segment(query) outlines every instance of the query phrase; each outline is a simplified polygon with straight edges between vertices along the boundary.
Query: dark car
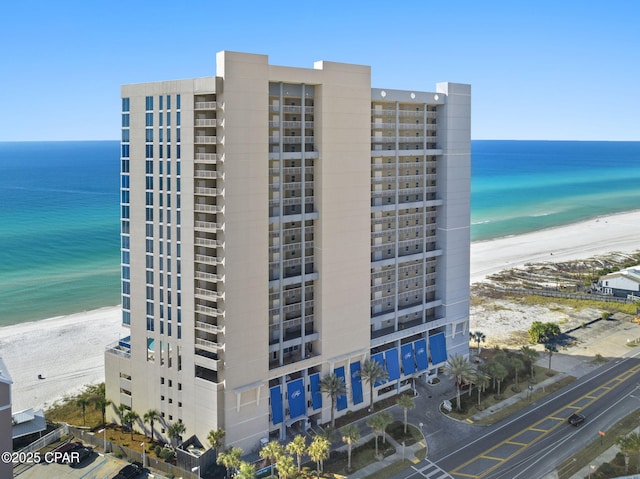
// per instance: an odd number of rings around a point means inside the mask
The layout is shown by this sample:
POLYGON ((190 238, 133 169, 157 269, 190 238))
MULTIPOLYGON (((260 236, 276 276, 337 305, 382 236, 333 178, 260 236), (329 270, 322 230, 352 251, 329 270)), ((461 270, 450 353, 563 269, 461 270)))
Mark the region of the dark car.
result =
POLYGON ((69 458, 71 452, 75 452, 83 446, 81 442, 66 442, 56 447, 52 452, 57 463, 61 463, 66 462, 65 459, 69 458))
POLYGON ((583 423, 586 419, 584 415, 576 413, 575 413, 568 417, 568 423, 573 426, 578 426, 583 423))
POLYGON ((68 464, 72 467, 75 467, 81 464, 82 462, 93 454, 93 448, 88 446, 83 446, 72 452, 76 453, 72 455, 71 459, 68 464))
POLYGON ((141 465, 138 463, 132 463, 127 465, 120 470, 117 475, 112 478, 114 479, 132 479, 138 476, 142 471, 141 465))

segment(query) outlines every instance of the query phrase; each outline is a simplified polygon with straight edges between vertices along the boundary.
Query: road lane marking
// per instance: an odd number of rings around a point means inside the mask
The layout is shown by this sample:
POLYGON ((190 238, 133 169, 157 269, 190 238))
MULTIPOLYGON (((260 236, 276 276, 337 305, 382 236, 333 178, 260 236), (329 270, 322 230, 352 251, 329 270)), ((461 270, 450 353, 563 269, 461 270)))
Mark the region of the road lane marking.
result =
POLYGON ((569 404, 559 408, 548 416, 536 422, 526 429, 515 434, 485 451, 479 455, 467 461, 449 472, 453 477, 468 476, 466 473, 460 472, 464 469, 472 469, 474 464, 482 460, 490 460, 498 462, 473 477, 480 479, 511 459, 521 453, 539 440, 545 435, 553 431, 565 422, 565 418, 557 417, 561 412, 567 409, 583 409, 589 406, 616 387, 622 384, 627 380, 640 371, 640 363, 606 382, 605 385, 600 385, 595 389, 576 399, 569 404), (526 445, 507 457, 499 459, 490 455, 505 444, 514 443, 516 438, 526 431, 533 431, 543 433, 536 436, 526 445), (555 422, 555 424, 548 424, 549 428, 545 429, 541 427, 544 423, 549 421, 555 422), (594 397, 594 392, 600 390, 604 390, 599 396, 594 397), (616 384, 613 386, 606 386, 609 384, 616 384))

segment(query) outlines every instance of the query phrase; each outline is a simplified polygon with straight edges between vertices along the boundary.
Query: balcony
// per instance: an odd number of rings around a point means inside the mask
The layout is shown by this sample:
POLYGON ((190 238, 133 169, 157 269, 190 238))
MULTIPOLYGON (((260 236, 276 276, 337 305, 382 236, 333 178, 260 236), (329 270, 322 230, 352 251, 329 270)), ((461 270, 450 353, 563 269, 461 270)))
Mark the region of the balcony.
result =
POLYGON ((314 127, 314 122, 312 121, 270 121, 268 125, 272 128, 296 128, 294 129, 306 128, 310 129, 314 127))
POLYGON ((213 127, 217 126, 217 119, 210 119, 208 118, 204 119, 198 118, 194 120, 194 126, 199 127, 213 127))
POLYGON ((215 214, 223 212, 223 207, 218 205, 199 204, 195 204, 194 207, 194 211, 197 212, 206 213, 210 213, 215 214))
POLYGON ((223 190, 219 190, 215 188, 200 187, 196 187, 193 192, 197 195, 208 196, 213 196, 222 195, 223 190))
POLYGON ((194 110, 216 110, 217 106, 215 101, 198 101, 194 103, 194 110))
POLYGON ((216 282, 221 281, 223 280, 223 276, 212 273, 209 273, 201 271, 195 271, 194 275, 196 279, 211 282, 216 282))
POLYGON ((198 254, 196 254, 195 257, 195 261, 202 264, 219 265, 223 264, 223 260, 217 257, 210 256, 198 254))
POLYGON ((196 169, 194 172, 194 178, 208 179, 210 178, 212 179, 223 178, 223 174, 217 171, 211 170, 200 170, 196 169))
POLYGON ((396 111, 392 109, 372 109, 371 111, 371 115, 374 116, 396 116, 396 111))
POLYGON ((222 229, 222 223, 209 222, 205 221, 194 221, 194 229, 205 232, 214 232, 218 231, 222 229))
POLYGON ((225 329, 224 328, 214 324, 210 324, 202 321, 195 321, 195 329, 214 334, 220 334, 224 333, 225 329))
POLYGON ((214 153, 196 153, 194 157, 194 161, 198 163, 211 164, 215 164, 219 161, 222 161, 222 157, 218 158, 218 156, 214 153))
POLYGON ((224 315, 221 311, 216 308, 211 307, 202 305, 200 304, 196 304, 195 307, 195 312, 198 313, 213 317, 218 317, 224 315))
POLYGON ((194 137, 194 144, 213 144, 217 143, 217 136, 199 135, 194 137))
POLYGON ((223 246, 223 242, 218 241, 216 240, 204 238, 195 238, 195 240, 194 244, 197 246, 201 246, 215 248, 222 246, 223 246))
POLYGON ((199 347, 205 350, 217 353, 222 350, 224 350, 224 345, 219 343, 199 338, 195 338, 195 343, 196 347, 199 347))
POLYGON ((224 298, 224 293, 223 293, 202 288, 195 288, 195 295, 200 298, 205 300, 216 301, 224 298))

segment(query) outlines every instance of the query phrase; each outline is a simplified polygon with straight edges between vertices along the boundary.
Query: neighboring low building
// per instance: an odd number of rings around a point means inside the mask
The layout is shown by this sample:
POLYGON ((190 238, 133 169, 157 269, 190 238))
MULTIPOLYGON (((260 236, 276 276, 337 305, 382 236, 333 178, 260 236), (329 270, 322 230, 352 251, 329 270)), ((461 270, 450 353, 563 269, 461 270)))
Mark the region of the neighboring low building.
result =
POLYGON ((626 297, 630 295, 640 298, 640 266, 633 266, 628 268, 605 275, 601 277, 598 282, 598 288, 601 293, 618 297, 626 297))
MULTIPOLYGON (((0 453, 12 451, 12 420, 11 389, 12 381, 7 369, 1 357, 0 359, 0 453)), ((13 477, 13 467, 11 463, 7 463, 0 461, 0 477, 5 478, 13 477)))

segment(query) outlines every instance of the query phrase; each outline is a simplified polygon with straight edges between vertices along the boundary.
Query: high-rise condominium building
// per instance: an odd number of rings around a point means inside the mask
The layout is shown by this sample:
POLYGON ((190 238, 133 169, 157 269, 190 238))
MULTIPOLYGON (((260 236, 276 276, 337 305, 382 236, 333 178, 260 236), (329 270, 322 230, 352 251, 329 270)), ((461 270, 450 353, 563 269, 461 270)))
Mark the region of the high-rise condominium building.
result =
POLYGON ((131 85, 122 87, 121 212, 123 322, 132 334, 106 350, 107 398, 140 414, 154 408, 162 414, 155 433, 167 438, 168 427, 179 421, 205 445, 208 431, 224 428, 226 444, 253 450, 263 438, 282 438, 288 429, 329 422, 332 401, 320 392, 320 380, 331 372, 344 379, 347 393, 337 398, 336 415, 369 406, 369 386, 358 374, 365 359, 377 361, 387 369, 388 379, 374 388, 375 400, 412 387, 414 380, 432 378, 451 354, 468 354, 470 179, 470 86, 452 83, 437 84, 435 93, 371 88, 369 66, 317 61, 312 69, 269 65, 267 56, 223 51, 217 55, 217 76, 131 85))
MULTIPOLYGON (((13 451, 12 432, 12 404, 11 389, 12 381, 7 369, 1 357, 0 358, 0 453, 10 452, 13 451)), ((0 462, 0 477, 13 477, 13 464, 9 461, 4 460, 0 462)))

